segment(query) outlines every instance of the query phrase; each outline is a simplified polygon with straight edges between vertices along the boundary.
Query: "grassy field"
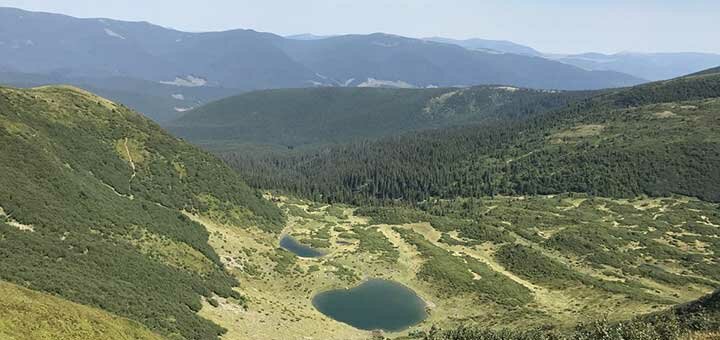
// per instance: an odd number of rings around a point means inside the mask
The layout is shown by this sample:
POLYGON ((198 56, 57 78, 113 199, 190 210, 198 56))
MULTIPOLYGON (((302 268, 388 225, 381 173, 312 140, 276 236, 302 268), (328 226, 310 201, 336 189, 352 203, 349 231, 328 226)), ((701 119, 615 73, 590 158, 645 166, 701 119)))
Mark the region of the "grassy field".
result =
POLYGON ((66 340, 103 340, 107 339, 130 340, 159 340, 164 338, 151 332, 138 323, 119 317, 98 309, 81 305, 46 294, 37 292, 6 282, 0 281, 0 340, 22 340, 26 339, 47 340, 61 339, 66 340))
POLYGON ((328 289, 354 286, 366 278, 382 278, 395 280, 415 290, 427 303, 430 317, 422 323, 406 331, 385 336, 396 337, 435 325, 450 327, 463 323, 489 327, 530 327, 551 324, 565 329, 585 321, 608 317, 612 320, 621 320, 693 300, 710 292, 718 285, 718 251, 720 231, 717 205, 683 197, 652 199, 621 200, 572 195, 510 197, 431 202, 412 210, 405 208, 354 209, 348 206, 331 206, 285 197, 270 197, 288 214, 288 222, 281 234, 289 234, 304 243, 322 248, 329 254, 319 259, 300 259, 278 247, 279 234, 215 223, 198 216, 190 216, 205 225, 210 233, 210 242, 230 271, 238 278, 245 302, 218 298, 205 304, 200 314, 228 329, 225 339, 283 339, 324 338, 367 339, 371 334, 334 321, 315 311, 311 304, 312 295, 328 289))

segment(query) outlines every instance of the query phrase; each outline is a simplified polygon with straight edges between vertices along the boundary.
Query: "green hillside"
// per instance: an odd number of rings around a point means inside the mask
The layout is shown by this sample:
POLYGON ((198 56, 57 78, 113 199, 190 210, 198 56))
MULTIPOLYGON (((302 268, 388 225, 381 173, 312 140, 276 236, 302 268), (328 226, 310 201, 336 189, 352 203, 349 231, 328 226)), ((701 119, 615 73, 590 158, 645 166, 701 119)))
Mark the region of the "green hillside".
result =
POLYGON ((51 295, 32 291, 6 282, 0 282, 0 294, 3 298, 0 302, 0 338, 11 340, 33 339, 44 340, 64 339, 71 340, 104 340, 108 339, 129 340, 159 340, 163 338, 149 331, 139 324, 113 315, 101 310, 82 305, 69 302, 51 295))
POLYGON ((261 187, 286 189, 321 200, 359 203, 397 199, 408 201, 422 201, 430 197, 487 196, 498 194, 516 195, 576 192, 613 197, 632 197, 644 194, 654 196, 681 194, 720 202, 720 134, 720 73, 711 73, 641 86, 599 95, 566 108, 518 121, 496 121, 460 128, 433 131, 373 142, 354 143, 317 152, 298 152, 261 158, 226 155, 226 159, 254 184, 261 187))
POLYGON ((224 332, 222 328, 196 315, 202 305, 202 297, 220 296, 240 300, 244 298, 232 289, 238 282, 227 273, 214 249, 208 245, 208 232, 200 225, 187 218, 181 211, 210 216, 217 221, 272 232, 279 230, 285 222, 282 214, 241 181, 238 175, 213 157, 165 133, 156 124, 124 107, 78 89, 67 87, 47 87, 25 90, 0 87, 0 279, 77 303, 101 309, 138 322, 153 331, 170 338, 211 339, 224 332))
POLYGON ((575 330, 566 334, 551 330, 541 329, 526 331, 507 330, 499 331, 492 331, 469 327, 462 327, 448 330, 434 329, 425 333, 417 334, 417 339, 430 340, 544 340, 550 339, 557 340, 601 340, 624 339, 673 340, 711 340, 720 337, 717 320, 720 315, 720 291, 684 305, 667 311, 638 317, 628 321, 618 322, 597 321, 578 326, 575 330))
POLYGON ((720 77, 720 68, 714 68, 694 74, 670 80, 651 83, 622 90, 602 96, 598 96, 592 103, 601 103, 620 108, 633 107, 656 103, 665 103, 683 101, 700 100, 710 98, 716 98, 720 92, 720 82, 717 77, 720 77))
POLYGON ((215 149, 227 149, 227 146, 246 143, 275 145, 292 147, 304 145, 320 145, 345 142, 361 139, 395 136, 408 131, 423 130, 497 119, 518 118, 563 107, 573 101, 586 98, 595 92, 588 91, 568 92, 541 91, 499 86, 487 86, 464 89, 386 89, 362 88, 322 88, 271 90, 248 93, 214 102, 192 111, 168 126, 171 131, 180 136, 215 149))

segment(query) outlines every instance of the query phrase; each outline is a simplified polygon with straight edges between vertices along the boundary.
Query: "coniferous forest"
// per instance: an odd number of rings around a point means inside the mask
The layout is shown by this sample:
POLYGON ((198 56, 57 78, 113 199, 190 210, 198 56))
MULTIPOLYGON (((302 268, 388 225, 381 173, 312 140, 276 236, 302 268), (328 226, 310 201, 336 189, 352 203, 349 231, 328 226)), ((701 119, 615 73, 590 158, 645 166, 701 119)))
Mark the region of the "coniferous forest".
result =
POLYGON ((429 198, 476 197, 499 195, 526 195, 574 192, 610 197, 657 196, 677 194, 697 197, 712 201, 720 201, 720 149, 715 129, 718 125, 718 96, 720 92, 720 73, 712 73, 608 93, 574 103, 562 109, 530 116, 526 119, 498 121, 335 146, 329 146, 295 152, 225 152, 220 155, 255 186, 281 189, 320 201, 360 204, 396 201, 419 202, 429 198))

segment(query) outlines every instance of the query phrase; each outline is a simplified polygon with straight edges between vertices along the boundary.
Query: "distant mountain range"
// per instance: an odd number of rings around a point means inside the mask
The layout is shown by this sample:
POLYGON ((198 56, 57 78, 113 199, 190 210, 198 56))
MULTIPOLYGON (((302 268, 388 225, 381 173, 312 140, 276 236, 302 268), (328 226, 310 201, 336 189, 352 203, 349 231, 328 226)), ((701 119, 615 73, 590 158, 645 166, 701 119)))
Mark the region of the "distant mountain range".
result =
POLYGON ((0 8, 0 69, 3 73, 0 82, 12 85, 36 85, 60 81, 86 87, 120 101, 159 121, 169 120, 189 108, 232 92, 236 93, 258 89, 328 86, 388 87, 441 87, 501 84, 544 89, 593 89, 634 85, 645 80, 614 71, 589 71, 555 61, 523 55, 471 50, 454 45, 385 34, 349 35, 318 39, 304 37, 289 39, 277 35, 247 30, 201 33, 182 32, 143 22, 128 22, 105 19, 80 19, 62 15, 24 11, 12 8, 0 8), (137 83, 118 94, 106 84, 117 79, 131 79, 137 83), (147 91, 162 85, 162 91, 147 91), (204 88, 202 95, 195 93, 198 88, 204 88))
POLYGON ((638 78, 654 81, 680 77, 688 74, 720 65, 720 54, 702 53, 635 53, 627 52, 612 54, 593 53, 571 54, 549 54, 543 53, 531 47, 522 45, 507 41, 476 39, 459 40, 435 37, 424 40, 453 44, 472 50, 500 53, 508 53, 540 57, 579 67, 586 70, 599 71, 613 71, 628 74, 638 78))
POLYGON ((611 55, 596 53, 585 53, 585 54, 554 56, 547 56, 548 58, 589 70, 608 70, 625 73, 644 79, 653 80, 666 80, 720 65, 720 55, 705 53, 620 53, 611 55))
POLYGON ((64 83, 80 86, 123 103, 160 122, 172 121, 186 111, 211 101, 243 92, 261 89, 315 87, 386 87, 403 88, 458 87, 501 84, 527 88, 573 90, 632 86, 650 80, 670 78, 720 65, 720 56, 709 54, 620 54, 611 56, 596 54, 549 56, 529 47, 510 42, 478 39, 456 40, 441 38, 416 39, 380 33, 365 35, 321 36, 303 34, 287 37, 248 30, 200 33, 188 33, 143 22, 129 22, 106 19, 81 19, 55 14, 32 12, 11 8, 0 8, 0 83, 17 86, 30 86, 64 83))
MULTIPOLYGON (((625 52, 613 54, 592 53, 570 54, 552 54, 544 53, 532 47, 504 40, 491 40, 475 38, 469 39, 455 39, 440 37, 429 37, 422 40, 455 45, 471 50, 497 54, 504 53, 538 57, 557 61, 591 71, 613 71, 628 74, 635 77, 651 81, 664 80, 683 76, 695 72, 720 65, 720 54, 687 52, 683 53, 647 53, 625 52)), ((319 40, 333 37, 308 34, 299 34, 286 37, 297 40, 319 40)))

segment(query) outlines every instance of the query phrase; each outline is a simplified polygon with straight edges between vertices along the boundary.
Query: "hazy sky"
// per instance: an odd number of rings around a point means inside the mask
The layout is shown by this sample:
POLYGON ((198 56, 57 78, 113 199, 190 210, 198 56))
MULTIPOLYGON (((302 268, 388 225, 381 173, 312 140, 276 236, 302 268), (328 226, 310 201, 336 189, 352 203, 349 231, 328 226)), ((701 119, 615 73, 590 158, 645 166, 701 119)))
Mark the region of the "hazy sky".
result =
POLYGON ((255 1, 243 0, 0 0, 0 6, 18 7, 23 9, 54 12, 83 17, 105 17, 124 20, 141 20, 188 31, 221 30, 235 28, 248 28, 285 35, 299 33, 329 34, 385 32, 414 37, 441 36, 456 38, 476 37, 509 40, 529 45, 545 52, 691 51, 720 52, 720 0, 259 0, 255 1))

